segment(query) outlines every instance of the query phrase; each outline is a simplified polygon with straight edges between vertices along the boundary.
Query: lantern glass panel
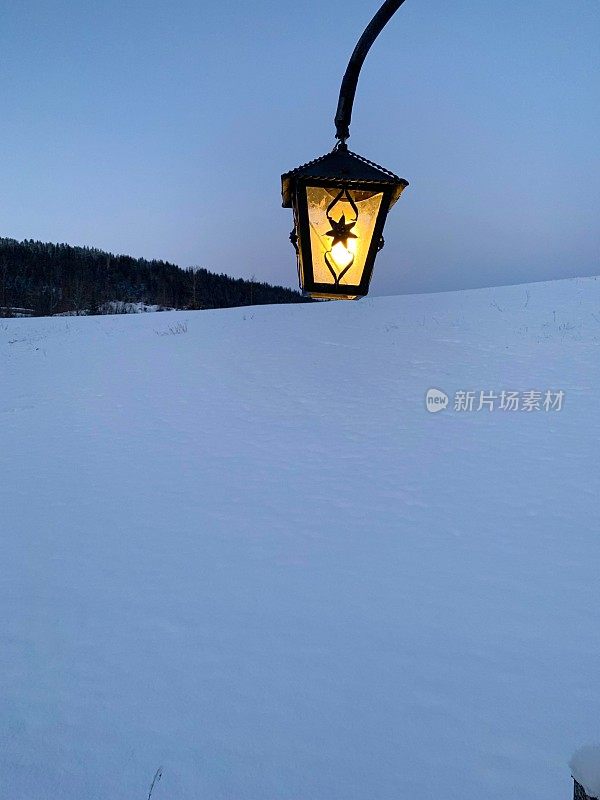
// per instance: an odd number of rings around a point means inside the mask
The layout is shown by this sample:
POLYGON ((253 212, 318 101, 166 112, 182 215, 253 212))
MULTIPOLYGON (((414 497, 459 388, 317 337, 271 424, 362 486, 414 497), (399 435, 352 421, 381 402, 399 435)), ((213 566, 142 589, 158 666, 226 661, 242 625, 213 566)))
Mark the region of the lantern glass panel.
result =
POLYGON ((372 241, 375 227, 383 199, 383 193, 379 191, 360 190, 349 188, 306 186, 314 282, 322 284, 358 286, 361 281, 372 241))

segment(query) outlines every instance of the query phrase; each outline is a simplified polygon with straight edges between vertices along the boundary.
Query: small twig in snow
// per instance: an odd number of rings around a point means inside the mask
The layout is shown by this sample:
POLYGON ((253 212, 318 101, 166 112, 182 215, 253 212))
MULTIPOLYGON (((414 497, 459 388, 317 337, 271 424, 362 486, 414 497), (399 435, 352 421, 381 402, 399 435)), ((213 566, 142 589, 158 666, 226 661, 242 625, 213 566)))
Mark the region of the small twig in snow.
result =
POLYGON ((162 776, 162 767, 159 767, 156 772, 152 781, 149 792, 148 796, 148 800, 151 800, 152 793, 156 784, 161 780, 162 776))

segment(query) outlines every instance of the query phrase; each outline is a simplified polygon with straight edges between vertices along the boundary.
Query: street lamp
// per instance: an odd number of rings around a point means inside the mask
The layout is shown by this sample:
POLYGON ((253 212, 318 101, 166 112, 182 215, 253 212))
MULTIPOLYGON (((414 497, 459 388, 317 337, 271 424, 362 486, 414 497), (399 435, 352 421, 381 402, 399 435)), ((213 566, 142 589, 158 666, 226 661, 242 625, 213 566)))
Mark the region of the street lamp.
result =
POLYGON ((335 121, 337 142, 333 151, 282 175, 282 193, 283 207, 293 209, 294 225, 290 238, 296 250, 300 288, 305 294, 322 299, 357 299, 367 295, 377 252, 383 247, 383 230, 387 214, 409 183, 386 169, 349 150, 346 144, 360 69, 371 46, 383 28, 405 0, 386 0, 365 30, 354 50, 343 78, 335 121))

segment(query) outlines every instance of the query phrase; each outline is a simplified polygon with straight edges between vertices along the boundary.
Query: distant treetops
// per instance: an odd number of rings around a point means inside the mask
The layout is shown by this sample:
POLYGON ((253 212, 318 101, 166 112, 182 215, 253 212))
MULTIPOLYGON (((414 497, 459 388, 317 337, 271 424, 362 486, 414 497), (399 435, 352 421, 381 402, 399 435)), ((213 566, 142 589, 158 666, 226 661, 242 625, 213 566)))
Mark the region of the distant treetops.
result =
POLYGON ((125 304, 141 303, 165 308, 204 309, 265 304, 302 302, 306 300, 296 291, 266 283, 234 278, 195 267, 184 269, 165 261, 137 259, 124 255, 115 255, 98 249, 26 240, 22 242, 7 238, 0 238, 0 316, 29 314, 39 316, 67 313, 91 314, 114 313, 115 302, 125 304))

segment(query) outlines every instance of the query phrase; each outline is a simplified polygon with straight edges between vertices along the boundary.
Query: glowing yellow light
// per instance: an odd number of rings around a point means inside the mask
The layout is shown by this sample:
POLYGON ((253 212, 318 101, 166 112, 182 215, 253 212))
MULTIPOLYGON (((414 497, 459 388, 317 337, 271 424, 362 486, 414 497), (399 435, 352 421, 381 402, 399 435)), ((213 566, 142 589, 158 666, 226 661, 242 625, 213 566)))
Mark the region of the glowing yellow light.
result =
MULTIPOLYGON (((373 238, 376 223, 383 199, 383 192, 359 191, 350 191, 354 206, 346 199, 340 199, 332 210, 331 203, 339 193, 339 188, 329 188, 308 186, 306 192, 309 220, 312 263, 312 273, 315 283, 335 285, 335 276, 331 270, 341 276, 339 286, 356 286, 360 284, 364 272, 366 261, 373 238), (337 241, 333 244, 334 237, 330 234, 334 226, 332 220, 340 224, 343 214, 346 224, 356 221, 350 230, 356 238, 349 237, 344 241, 337 241)), ((353 296, 350 291, 347 296, 353 296)))
POLYGON ((349 239, 347 248, 343 243, 339 242, 334 245, 331 251, 331 256, 333 261, 338 268, 343 269, 351 263, 356 254, 356 239, 349 239))

